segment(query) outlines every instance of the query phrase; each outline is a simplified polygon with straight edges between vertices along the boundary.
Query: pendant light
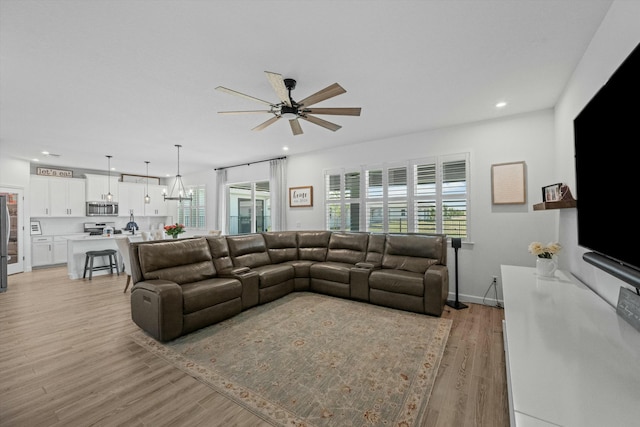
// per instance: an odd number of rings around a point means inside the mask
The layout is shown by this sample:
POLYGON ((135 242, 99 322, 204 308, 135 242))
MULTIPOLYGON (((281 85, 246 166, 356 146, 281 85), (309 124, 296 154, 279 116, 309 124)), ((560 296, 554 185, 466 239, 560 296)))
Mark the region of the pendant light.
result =
POLYGON ((108 192, 106 196, 106 200, 108 201, 112 201, 113 200, 113 196, 110 191, 110 173, 111 169, 110 164, 110 159, 113 157, 110 155, 106 155, 106 156, 108 159, 108 192))
POLYGON ((148 167, 149 161, 145 161, 146 165, 146 194, 144 198, 144 202, 145 204, 149 204, 151 199, 150 198, 148 188, 148 182, 149 176, 148 167))
POLYGON ((185 188, 182 181, 180 173, 180 159, 179 154, 181 145, 176 144, 175 147, 177 147, 178 155, 178 167, 175 181, 172 188, 170 195, 168 196, 164 193, 164 200, 175 200, 179 202, 192 200, 191 194, 186 192, 185 188), (175 190, 177 185, 177 195, 173 195, 175 190))

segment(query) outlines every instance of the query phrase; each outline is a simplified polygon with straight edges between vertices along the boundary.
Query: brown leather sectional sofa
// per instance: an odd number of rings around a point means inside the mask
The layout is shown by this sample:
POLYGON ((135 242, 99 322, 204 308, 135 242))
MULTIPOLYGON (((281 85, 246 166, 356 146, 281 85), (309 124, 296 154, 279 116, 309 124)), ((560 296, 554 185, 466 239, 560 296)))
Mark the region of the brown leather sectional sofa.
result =
POLYGON ((133 287, 131 293, 131 309, 133 321, 157 340, 167 341, 233 316, 248 308, 275 300, 295 291, 310 291, 440 317, 448 295, 447 242, 445 234, 389 234, 319 231, 286 231, 215 237, 205 236, 196 238, 132 243, 130 252, 133 287))

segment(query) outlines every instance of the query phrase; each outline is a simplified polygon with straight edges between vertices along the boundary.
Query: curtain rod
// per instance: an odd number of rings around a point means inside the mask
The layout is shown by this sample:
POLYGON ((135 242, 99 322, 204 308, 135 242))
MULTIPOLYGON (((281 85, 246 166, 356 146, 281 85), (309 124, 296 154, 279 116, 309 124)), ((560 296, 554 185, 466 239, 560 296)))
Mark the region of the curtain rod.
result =
POLYGON ((245 163, 229 166, 224 167, 214 168, 214 171, 243 166, 249 166, 252 164, 266 162, 273 160, 277 160, 286 159, 287 157, 285 156, 283 157, 279 157, 268 159, 251 162, 245 163))

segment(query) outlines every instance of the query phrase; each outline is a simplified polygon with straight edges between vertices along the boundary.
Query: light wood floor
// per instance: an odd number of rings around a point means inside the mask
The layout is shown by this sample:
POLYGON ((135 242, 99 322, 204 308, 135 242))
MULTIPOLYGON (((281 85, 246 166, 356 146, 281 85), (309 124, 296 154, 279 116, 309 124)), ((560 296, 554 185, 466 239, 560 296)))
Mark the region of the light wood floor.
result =
MULTIPOLYGON (((129 293, 123 294, 126 276, 98 276, 91 280, 68 280, 65 268, 55 267, 9 276, 8 292, 0 294, 0 426, 232 426, 269 426, 265 422, 181 371, 145 351, 127 337, 138 328, 130 319, 129 293)), ((429 405, 425 426, 509 426, 501 319, 503 310, 471 303, 469 308, 457 311, 447 307, 443 316, 454 321, 429 405)))

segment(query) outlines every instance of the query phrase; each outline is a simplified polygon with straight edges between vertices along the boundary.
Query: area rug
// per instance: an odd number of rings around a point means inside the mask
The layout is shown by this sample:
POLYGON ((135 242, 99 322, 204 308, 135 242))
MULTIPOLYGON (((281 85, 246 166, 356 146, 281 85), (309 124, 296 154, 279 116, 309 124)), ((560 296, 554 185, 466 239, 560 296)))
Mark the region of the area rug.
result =
POLYGON ((163 344, 139 331, 130 336, 137 343, 275 426, 354 426, 369 425, 410 427, 419 425, 427 405, 451 326, 451 320, 397 310, 314 293, 296 292, 275 301, 245 311, 227 320, 163 344))

